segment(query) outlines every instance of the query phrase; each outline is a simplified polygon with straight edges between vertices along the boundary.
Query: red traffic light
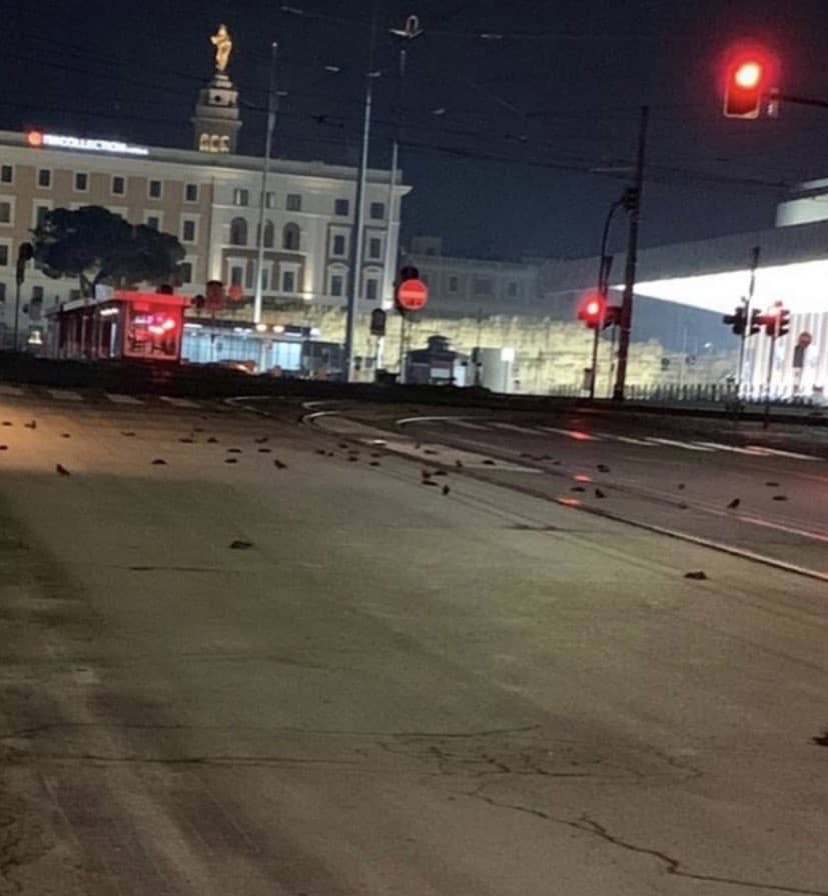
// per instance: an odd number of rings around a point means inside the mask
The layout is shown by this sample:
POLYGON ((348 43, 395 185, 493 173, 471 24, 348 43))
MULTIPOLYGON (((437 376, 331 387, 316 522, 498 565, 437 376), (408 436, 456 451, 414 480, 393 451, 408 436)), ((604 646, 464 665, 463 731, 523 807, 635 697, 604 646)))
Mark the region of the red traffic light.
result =
POLYGON ((778 67, 775 57, 764 49, 755 45, 743 45, 731 49, 725 67, 724 94, 724 103, 723 112, 726 117, 756 119, 761 114, 762 101, 774 85, 778 67))
POLYGON ((584 322, 586 326, 592 329, 597 328, 601 326, 604 318, 606 304, 604 299, 601 295, 595 294, 591 294, 584 298, 578 310, 578 319, 584 322))

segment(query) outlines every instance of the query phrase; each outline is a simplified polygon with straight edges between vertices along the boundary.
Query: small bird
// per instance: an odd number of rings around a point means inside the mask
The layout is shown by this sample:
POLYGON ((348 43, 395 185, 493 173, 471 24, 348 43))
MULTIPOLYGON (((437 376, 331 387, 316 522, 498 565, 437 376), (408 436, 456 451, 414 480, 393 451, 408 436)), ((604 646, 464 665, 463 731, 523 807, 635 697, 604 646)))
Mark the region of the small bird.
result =
POLYGON ((423 450, 423 453, 429 455, 435 455, 439 453, 438 451, 434 449, 429 449, 427 448, 423 450))
POLYGON ((349 463, 350 462, 358 462, 358 457, 351 454, 348 458, 349 463))
POLYGON ((595 497, 599 499, 602 499, 606 497, 606 495, 600 488, 596 488, 595 491, 595 497))
POLYGON ((431 479, 422 479, 422 484, 426 486, 437 486, 437 483, 435 482, 431 479))
POLYGON ((315 450, 315 453, 319 455, 324 456, 327 454, 326 450, 323 448, 319 448, 315 450))
POLYGON ((242 450, 238 448, 228 448, 226 449, 227 453, 235 454, 239 454, 242 453, 242 450))
POLYGON ((126 437, 133 437, 135 436, 135 432, 131 431, 124 431, 123 430, 122 435, 126 437))
POLYGON ((56 472, 60 475, 67 476, 71 475, 69 470, 65 468, 61 463, 57 463, 55 467, 56 472))
POLYGON ((328 452, 327 453, 327 457, 331 458, 336 456, 335 453, 336 452, 330 451, 328 452))
POLYGON ((463 464, 461 460, 457 459, 456 461, 455 459, 455 465, 458 469, 462 469, 463 468, 463 464))
POLYGON ((4 426, 11 426, 14 424, 10 421, 3 421, 2 424, 4 426))
POLYGON ((69 438, 71 437, 69 433, 62 433, 62 438, 69 438))
POLYGON ((681 502, 677 505, 678 509, 683 509, 689 508, 687 504, 683 502, 681 502))
POLYGON ((236 458, 225 458, 225 463, 228 464, 235 464, 238 462, 236 458))
POLYGON ((678 483, 677 488, 679 490, 684 490, 685 488, 685 483, 678 483))
POLYGON ((773 496, 772 500, 777 501, 785 501, 789 500, 787 496, 782 494, 778 494, 773 496))
POLYGON ((433 471, 433 476, 441 477, 448 476, 447 471, 441 469, 433 471))
POLYGON ((242 540, 235 540, 230 543, 229 548, 236 550, 245 550, 250 548, 254 545, 250 542, 242 540))
POLYGON ((431 478, 431 472, 427 470, 422 470, 421 472, 421 476, 423 480, 427 480, 431 478))
POLYGON ((768 481, 764 484, 768 487, 772 487, 774 488, 779 487, 779 483, 774 481, 768 481))
POLYGON ((375 460, 376 461, 372 461, 368 464, 372 467, 376 467, 380 466, 380 462, 375 460))
POLYGON ((157 458, 152 461, 152 465, 166 465, 166 461, 165 460, 160 458, 157 458))
POLYGON ((727 509, 731 510, 735 510, 741 503, 739 498, 735 498, 727 504, 727 509))
POLYGON ((268 442, 270 438, 266 436, 258 438, 254 439, 254 443, 259 444, 263 444, 268 442))
POLYGON ((552 463, 556 466, 561 465, 561 461, 559 460, 553 460, 552 463))
POLYGON ((37 423, 36 425, 36 420, 32 420, 28 423, 24 423, 24 427, 27 428, 32 429, 32 430, 36 429, 37 423))
POLYGON ((276 468, 281 469, 285 469, 287 468, 287 464, 283 462, 278 459, 274 459, 273 463, 276 468))
POLYGON ((207 443, 213 444, 218 443, 219 440, 215 437, 212 436, 207 438, 207 443))
POLYGON ((578 485, 571 487, 570 491, 581 493, 585 492, 585 488, 583 486, 578 485))
POLYGON ((700 570, 698 571, 692 571, 685 573, 684 577, 688 579, 697 580, 707 580, 708 577, 704 571, 700 570))
POLYGON ((187 437, 183 437, 179 439, 179 442, 183 443, 187 443, 191 444, 194 443, 194 439, 187 437))
POLYGON ((496 465, 496 463, 494 460, 487 458, 482 459, 482 464, 492 466, 496 465))
POLYGON ((605 473, 609 473, 610 471, 610 467, 604 464, 600 463, 596 467, 599 472, 605 473))
POLYGON ((205 430, 204 429, 203 427, 194 427, 193 430, 193 432, 197 433, 201 433, 205 430))
POLYGON ((441 492, 443 496, 447 496, 450 492, 450 488, 448 484, 444 484, 442 488, 441 492))
POLYGON ((348 443, 344 442, 340 442, 339 444, 338 442, 338 447, 342 449, 348 449, 349 447, 348 443))
POLYGON ((821 735, 815 736, 811 739, 814 744, 826 747, 828 747, 828 729, 825 729, 821 735))
POLYGON ((268 447, 261 447, 257 449, 259 453, 270 453, 272 449, 268 447))
POLYGON ((0 451, 3 451, 8 450, 8 446, 5 444, 0 444, 0 451))

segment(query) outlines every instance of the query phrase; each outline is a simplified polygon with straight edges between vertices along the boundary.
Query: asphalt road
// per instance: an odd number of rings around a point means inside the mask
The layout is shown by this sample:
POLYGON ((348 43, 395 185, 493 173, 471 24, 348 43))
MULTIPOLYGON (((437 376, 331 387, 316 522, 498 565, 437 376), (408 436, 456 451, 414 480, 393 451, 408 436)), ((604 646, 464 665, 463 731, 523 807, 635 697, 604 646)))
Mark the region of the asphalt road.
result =
MULTIPOLYGON (((152 896, 450 894, 505 896, 777 893, 828 894, 826 748, 815 741, 828 725, 825 583, 615 521, 530 493, 525 480, 554 482, 561 497, 587 500, 536 460, 504 461, 505 453, 555 453, 562 465, 610 465, 606 488, 615 490, 650 448, 561 437, 552 445, 525 450, 534 436, 513 431, 495 445, 486 430, 466 430, 483 447, 459 452, 441 440, 443 424, 408 442, 406 423, 374 449, 369 429, 322 418, 301 425, 291 404, 269 419, 233 409, 25 394, 0 399, 0 483, 0 753, 0 894, 152 896)), ((773 458, 661 447, 635 479, 670 488, 661 478, 681 449, 697 471, 711 473, 724 456, 735 472, 777 464, 773 458)), ((702 500, 722 503, 735 491, 710 485, 702 500)), ((822 476, 823 462, 801 460, 803 475, 822 476)), ((786 478, 787 509, 804 500, 786 478)))

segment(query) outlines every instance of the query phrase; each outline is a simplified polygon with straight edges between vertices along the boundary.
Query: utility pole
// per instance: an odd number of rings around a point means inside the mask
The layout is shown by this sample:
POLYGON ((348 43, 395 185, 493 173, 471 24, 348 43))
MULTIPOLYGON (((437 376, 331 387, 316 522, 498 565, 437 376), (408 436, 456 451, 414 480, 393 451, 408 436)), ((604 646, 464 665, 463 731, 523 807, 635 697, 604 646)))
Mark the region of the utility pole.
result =
POLYGON ((253 319, 254 324, 260 324, 262 316, 262 303, 264 264, 264 240, 265 212, 267 193, 267 182, 269 172, 273 133, 278 109, 278 94, 276 80, 276 68, 278 48, 277 42, 273 42, 271 46, 272 51, 269 82, 267 123, 259 206, 259 216, 257 240, 257 264, 253 319))
POLYGON ((641 107, 634 184, 627 194, 627 203, 629 218, 628 243, 623 296, 621 310, 617 373, 613 396, 614 401, 624 401, 624 396, 632 319, 637 259, 641 201, 644 173, 646 144, 649 113, 649 106, 645 105, 641 107))

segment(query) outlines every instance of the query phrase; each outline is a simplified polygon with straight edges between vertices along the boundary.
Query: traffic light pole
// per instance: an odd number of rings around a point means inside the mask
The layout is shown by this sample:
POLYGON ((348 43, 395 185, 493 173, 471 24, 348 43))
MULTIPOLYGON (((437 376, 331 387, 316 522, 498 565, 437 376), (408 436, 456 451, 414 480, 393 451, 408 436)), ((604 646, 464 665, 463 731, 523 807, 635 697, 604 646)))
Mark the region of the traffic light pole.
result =
POLYGON ((745 318, 745 326, 741 334, 737 372, 736 401, 738 406, 740 399, 743 381, 745 351, 747 338, 750 334, 751 306, 755 290, 756 271, 759 263, 760 247, 756 246, 751 251, 751 260, 749 288, 747 298, 744 302, 745 318))
POLYGON ((636 273, 641 201, 643 183, 649 107, 641 106, 638 144, 633 192, 632 196, 633 200, 629 213, 628 243, 624 286, 621 313, 617 371, 613 397, 613 401, 624 401, 624 396, 632 320, 634 292, 636 273))
POLYGON ((771 339, 766 380, 766 391, 763 424, 763 429, 768 429, 770 416, 771 393, 771 389, 773 369, 773 363, 775 355, 775 346, 779 334, 781 315, 777 315, 771 339))

